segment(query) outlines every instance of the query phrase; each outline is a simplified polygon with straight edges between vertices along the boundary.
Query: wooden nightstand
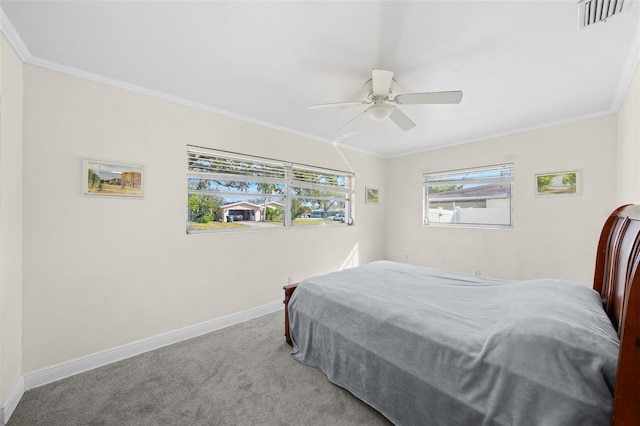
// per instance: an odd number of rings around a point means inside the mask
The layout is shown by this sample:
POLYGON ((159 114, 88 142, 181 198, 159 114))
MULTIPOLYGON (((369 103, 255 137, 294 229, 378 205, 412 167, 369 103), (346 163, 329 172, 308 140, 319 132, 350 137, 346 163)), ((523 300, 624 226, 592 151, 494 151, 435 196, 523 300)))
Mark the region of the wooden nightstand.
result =
POLYGON ((298 283, 290 284, 283 287, 285 294, 283 302, 285 306, 284 312, 285 316, 285 335, 286 343, 292 346, 292 342, 290 336, 289 326, 288 305, 290 299, 293 293, 297 287, 298 283))

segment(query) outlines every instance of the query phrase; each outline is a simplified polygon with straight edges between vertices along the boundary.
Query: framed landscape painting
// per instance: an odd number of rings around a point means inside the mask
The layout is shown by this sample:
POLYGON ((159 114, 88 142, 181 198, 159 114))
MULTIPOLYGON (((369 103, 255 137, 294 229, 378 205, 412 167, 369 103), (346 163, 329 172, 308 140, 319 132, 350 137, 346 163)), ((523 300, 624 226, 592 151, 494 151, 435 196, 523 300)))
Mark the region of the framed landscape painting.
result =
POLYGON ((83 159, 82 182, 83 180, 83 195, 94 196, 121 197, 142 198, 144 187, 144 166, 140 165, 95 160, 87 159, 83 159))
POLYGON ((575 195, 579 193, 580 189, 580 173, 577 169, 572 171, 568 171, 540 174, 536 174, 536 196, 570 195, 575 195))
POLYGON ((379 202, 379 191, 378 189, 370 188, 366 188, 366 197, 365 202, 368 204, 378 204, 379 202))

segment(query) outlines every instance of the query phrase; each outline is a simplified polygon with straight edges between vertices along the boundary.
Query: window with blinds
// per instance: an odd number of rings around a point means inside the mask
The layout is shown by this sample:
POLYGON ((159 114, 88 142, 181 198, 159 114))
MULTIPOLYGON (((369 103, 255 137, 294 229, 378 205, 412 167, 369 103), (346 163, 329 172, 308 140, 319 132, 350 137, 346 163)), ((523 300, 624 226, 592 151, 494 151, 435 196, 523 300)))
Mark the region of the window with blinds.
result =
POLYGON ((500 227, 509 229, 512 225, 512 206, 513 164, 506 164, 468 169, 428 173, 424 173, 424 225, 500 227))
POLYGON ((350 202, 352 198, 351 188, 353 175, 349 173, 258 157, 188 146, 187 151, 187 233, 236 229, 260 229, 306 225, 343 225, 351 223, 350 202))
POLYGON ((348 223, 348 207, 351 196, 350 176, 316 168, 305 167, 294 165, 292 169, 291 194, 292 206, 292 217, 298 219, 293 221, 292 226, 314 223, 319 219, 333 223, 348 223))

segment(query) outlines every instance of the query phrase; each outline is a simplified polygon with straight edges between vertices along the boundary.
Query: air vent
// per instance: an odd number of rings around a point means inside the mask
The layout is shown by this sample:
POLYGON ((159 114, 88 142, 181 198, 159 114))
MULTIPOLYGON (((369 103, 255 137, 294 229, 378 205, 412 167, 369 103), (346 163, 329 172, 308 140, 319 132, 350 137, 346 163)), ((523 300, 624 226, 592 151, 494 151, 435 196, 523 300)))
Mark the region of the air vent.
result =
POLYGON ((606 22, 606 20, 628 9, 632 0, 581 0, 578 2, 579 10, 579 29, 583 29, 591 26, 599 22, 606 22))

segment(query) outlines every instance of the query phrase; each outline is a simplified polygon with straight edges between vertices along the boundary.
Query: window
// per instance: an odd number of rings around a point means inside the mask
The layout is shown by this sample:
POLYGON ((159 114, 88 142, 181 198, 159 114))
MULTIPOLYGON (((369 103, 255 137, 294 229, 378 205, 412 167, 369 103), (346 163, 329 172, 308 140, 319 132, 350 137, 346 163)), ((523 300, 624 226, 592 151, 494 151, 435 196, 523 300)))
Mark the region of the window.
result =
POLYGON ((317 219, 331 222, 348 223, 349 214, 348 207, 350 196, 350 175, 340 175, 330 171, 314 168, 299 166, 293 166, 293 175, 291 189, 292 198, 291 215, 293 219, 292 225, 302 225, 318 223, 317 219))
POLYGON ((284 227, 303 225, 321 225, 334 226, 350 224, 350 207, 352 174, 343 172, 263 158, 187 146, 187 184, 188 188, 187 211, 187 232, 191 233, 244 228, 248 229, 284 227))
POLYGON ((456 225, 494 227, 512 227, 512 206, 513 164, 503 164, 495 166, 481 167, 470 169, 438 172, 424 174, 424 224, 429 225, 456 226, 456 225))

